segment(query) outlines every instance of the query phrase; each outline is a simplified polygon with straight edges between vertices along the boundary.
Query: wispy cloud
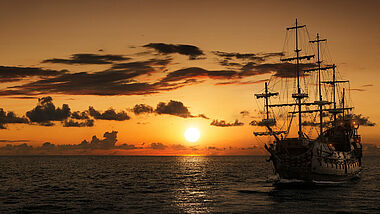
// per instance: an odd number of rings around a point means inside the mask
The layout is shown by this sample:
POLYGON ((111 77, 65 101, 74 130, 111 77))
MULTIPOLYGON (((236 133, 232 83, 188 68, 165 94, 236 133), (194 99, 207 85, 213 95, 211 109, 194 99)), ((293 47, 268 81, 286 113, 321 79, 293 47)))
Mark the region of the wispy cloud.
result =
POLYGON ((44 63, 50 63, 71 64, 110 64, 116 62, 128 60, 132 59, 131 58, 123 56, 124 55, 115 55, 109 54, 105 55, 95 54, 83 53, 79 53, 81 54, 74 54, 68 59, 56 58, 46 59, 41 62, 44 63))
POLYGON ((68 72, 67 70, 56 70, 46 69, 38 67, 26 67, 6 66, 0 66, 0 82, 12 82, 19 81, 25 78, 32 77, 37 77, 44 78, 58 76, 68 72))

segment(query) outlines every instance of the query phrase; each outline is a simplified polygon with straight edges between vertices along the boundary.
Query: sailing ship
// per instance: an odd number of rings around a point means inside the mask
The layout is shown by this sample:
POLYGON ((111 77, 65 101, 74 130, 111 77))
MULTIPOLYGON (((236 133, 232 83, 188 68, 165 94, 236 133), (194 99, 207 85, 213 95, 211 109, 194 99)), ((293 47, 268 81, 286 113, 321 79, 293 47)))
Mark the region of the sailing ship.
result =
POLYGON ((292 68, 292 74, 285 77, 276 78, 277 82, 272 79, 265 83, 264 92, 255 94, 256 99, 264 99, 264 109, 263 114, 265 118, 256 125, 265 127, 265 131, 255 131, 254 136, 269 136, 271 140, 265 144, 265 149, 271 154, 269 159, 273 164, 275 173, 282 179, 297 180, 314 182, 319 181, 340 181, 350 179, 358 176, 361 170, 362 162, 362 150, 361 137, 358 132, 359 124, 352 116, 353 107, 347 105, 347 90, 341 86, 349 82, 337 79, 337 65, 324 62, 321 47, 327 40, 322 38, 317 34, 315 40, 302 38, 301 30, 307 31, 306 25, 300 25, 296 19, 295 25, 286 29, 288 33, 292 35, 292 48, 288 53, 284 52, 281 62, 292 68), (279 81, 292 82, 294 84, 279 84, 283 86, 293 85, 288 91, 282 91, 285 95, 281 96, 281 92, 271 92, 279 81), (307 48, 302 48, 300 42, 306 42, 311 48, 312 54, 305 53, 307 48), (280 119, 276 119, 276 110, 286 108, 285 113, 279 114, 280 119), (313 87, 315 96, 308 95, 313 87), (281 97, 276 100, 280 103, 273 103, 272 98, 281 97), (316 134, 311 133, 313 129, 316 134), (279 125, 282 121, 284 125, 279 125))

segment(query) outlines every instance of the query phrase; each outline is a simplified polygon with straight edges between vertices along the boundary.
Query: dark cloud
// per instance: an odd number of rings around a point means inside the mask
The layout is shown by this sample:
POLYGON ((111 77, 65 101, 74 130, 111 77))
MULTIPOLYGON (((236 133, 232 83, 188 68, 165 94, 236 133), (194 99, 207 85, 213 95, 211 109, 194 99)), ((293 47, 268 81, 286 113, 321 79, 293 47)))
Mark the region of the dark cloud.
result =
POLYGON ((171 148, 174 150, 190 150, 194 151, 198 150, 196 147, 192 146, 187 146, 180 144, 173 144, 172 146, 171 144, 171 148))
POLYGON ((196 116, 191 114, 189 110, 182 102, 178 101, 171 100, 167 103, 163 102, 160 102, 157 106, 155 110, 154 108, 150 106, 145 104, 136 104, 133 108, 132 110, 136 115, 146 113, 150 113, 165 114, 186 118, 192 118, 197 117, 206 119, 210 119, 205 115, 203 114, 199 114, 196 116))
POLYGON ((367 89, 366 88, 375 86, 372 84, 366 84, 361 86, 359 87, 361 88, 349 88, 350 91, 359 91, 360 92, 367 91, 367 89))
MULTIPOLYGON (((359 122, 359 125, 364 126, 369 126, 371 127, 376 126, 376 123, 373 122, 369 120, 369 117, 364 116, 360 114, 347 114, 349 115, 345 115, 345 119, 351 119, 359 122)), ((338 118, 338 119, 342 119, 340 118, 342 117, 338 118)))
POLYGON ((255 145, 251 146, 253 147, 243 147, 239 149, 241 150, 255 150, 259 148, 255 145))
POLYGON ((77 111, 71 113, 71 118, 79 120, 89 119, 89 117, 88 112, 84 111, 83 112, 77 111))
POLYGON ((221 151, 226 149, 224 148, 219 148, 214 146, 210 146, 206 149, 211 150, 221 151))
POLYGON ((193 117, 186 106, 184 106, 182 102, 170 100, 170 102, 168 103, 160 102, 155 110, 156 113, 161 114, 166 114, 173 115, 185 118, 192 117, 193 117))
MULTIPOLYGON (((283 78, 292 78, 296 77, 296 74, 295 69, 296 65, 291 63, 273 63, 257 64, 250 62, 248 63, 242 67, 241 72, 238 74, 242 77, 247 76, 254 76, 263 74, 274 73, 275 78, 276 77, 283 78)), ((315 66, 313 63, 307 63, 303 64, 300 64, 299 67, 300 70, 303 70, 311 68, 315 66)), ((307 75, 309 74, 304 74, 307 75)))
POLYGON ((90 127, 94 126, 94 120, 92 119, 88 119, 84 121, 77 121, 72 119, 68 119, 64 121, 63 122, 63 126, 66 127, 90 127))
POLYGON ((247 81, 242 81, 238 80, 232 81, 220 82, 214 84, 216 85, 246 85, 255 84, 262 83, 268 81, 268 79, 263 79, 263 80, 247 81))
POLYGON ((198 117, 205 119, 210 119, 210 118, 203 114, 198 114, 198 117))
POLYGON ((23 116, 24 117, 19 117, 13 112, 7 112, 0 108, 0 129, 6 129, 6 124, 13 123, 27 123, 29 122, 27 118, 23 116))
POLYGON ((366 91, 365 89, 357 88, 351 88, 348 90, 353 91, 357 91, 361 92, 366 91))
POLYGON ((142 149, 142 147, 137 147, 133 145, 126 144, 116 145, 117 141, 117 131, 110 132, 105 132, 103 136, 105 138, 100 139, 95 136, 92 137, 91 141, 84 140, 79 144, 72 144, 56 145, 52 143, 48 142, 43 143, 40 147, 34 147, 30 146, 26 143, 18 145, 7 144, 6 146, 0 148, 0 153, 5 154, 50 154, 69 153, 67 154, 74 153, 79 153, 83 154, 84 152, 88 152, 92 150, 109 150, 114 149, 125 150, 142 149))
POLYGON ((252 53, 244 53, 230 52, 216 51, 211 52, 217 56, 222 58, 223 59, 219 60, 219 64, 226 67, 239 67, 241 66, 243 62, 250 61, 248 62, 254 64, 258 63, 262 63, 269 59, 270 58, 283 56, 283 52, 273 53, 256 53, 258 54, 252 53))
POLYGON ((230 60, 234 58, 236 59, 251 60, 249 61, 261 62, 265 61, 268 58, 273 57, 277 57, 285 55, 281 52, 277 53, 264 53, 260 54, 248 53, 243 53, 229 52, 217 51, 213 51, 212 53, 220 57, 222 57, 226 59, 226 60, 230 60))
POLYGON ((35 122, 40 124, 42 125, 46 125, 48 126, 52 124, 51 121, 62 121, 68 118, 71 114, 70 108, 67 104, 63 104, 61 108, 57 107, 57 109, 55 106, 52 102, 53 99, 49 96, 38 99, 38 103, 36 107, 30 111, 27 112, 26 115, 29 119, 31 122, 35 122))
POLYGON ((6 153, 9 153, 24 154, 29 152, 33 150, 33 147, 28 145, 29 144, 24 143, 23 144, 17 145, 7 144, 6 146, 2 147, 0 147, 0 152, 8 154, 6 153))
POLYGON ((19 96, 17 97, 8 97, 6 98, 17 99, 38 99, 38 97, 30 96, 19 96))
POLYGON ((50 77, 61 75, 67 72, 67 70, 55 70, 45 69, 38 67, 25 67, 5 66, 0 66, 0 82, 12 82, 21 80, 25 78, 32 77, 41 77, 45 78, 50 77))
POLYGON ((96 110, 91 106, 90 106, 88 111, 89 111, 90 116, 94 117, 95 119, 104 120, 113 120, 120 121, 129 120, 130 118, 125 111, 122 111, 118 113, 116 113, 114 109, 111 108, 102 113, 96 110))
POLYGON ((152 109, 154 108, 150 106, 145 104, 137 104, 133 107, 132 111, 135 112, 133 113, 137 115, 145 113, 151 113, 155 110, 152 109))
POLYGON ((176 44, 154 43, 150 43, 142 47, 151 48, 155 50, 161 54, 168 54, 177 53, 179 54, 188 56, 190 60, 193 60, 202 55, 204 55, 203 51, 198 48, 198 47, 191 45, 176 44))
POLYGON ((258 120, 260 121, 254 120, 249 123, 249 125, 254 126, 265 126, 267 125, 272 126, 276 125, 276 120, 272 119, 274 120, 265 121, 267 120, 258 120))
POLYGON ((243 66, 239 63, 234 62, 230 62, 227 60, 223 60, 218 63, 221 65, 227 67, 240 67, 243 66))
POLYGON ((124 57, 123 55, 113 55, 109 54, 105 55, 95 54, 85 54, 81 53, 83 54, 74 54, 68 59, 55 58, 43 60, 42 63, 51 63, 72 64, 110 64, 114 62, 124 61, 127 60, 132 59, 128 57, 124 57))
POLYGON ((6 143, 10 143, 25 142, 30 142, 30 140, 0 140, 0 142, 6 143))
POLYGON ((164 150, 165 149, 169 147, 161 143, 151 143, 151 144, 149 148, 156 150, 164 150))
POLYGON ((162 91, 167 91, 176 89, 187 85, 194 84, 197 80, 172 83, 163 82, 159 81, 155 83, 137 82, 133 78, 144 75, 149 75, 152 73, 157 71, 157 69, 162 70, 171 61, 168 59, 152 59, 150 60, 137 62, 114 64, 112 68, 104 71, 89 73, 85 72, 73 73, 67 73, 54 77, 36 81, 17 86, 11 86, 4 90, 0 91, 0 96, 28 96, 46 94, 58 94, 81 95, 100 95, 104 96, 109 95, 138 95, 153 94, 162 91))
POLYGON ((236 71, 228 70, 218 70, 212 71, 206 70, 202 68, 196 67, 189 67, 191 68, 187 68, 174 71, 170 73, 163 79, 162 78, 162 82, 169 82, 178 81, 186 79, 202 78, 219 79, 230 79, 234 77, 237 77, 237 73, 236 71))
POLYGON ((184 145, 180 144, 175 144, 171 146, 172 149, 177 150, 189 150, 190 148, 184 145))
POLYGON ((141 74, 139 75, 144 74, 151 73, 155 71, 154 67, 156 67, 165 68, 171 61, 170 57, 165 59, 152 59, 144 61, 138 61, 126 63, 113 64, 111 69, 120 69, 134 73, 141 74))
POLYGON ((241 122, 237 121, 239 120, 235 120, 235 122, 233 122, 229 123, 223 120, 213 120, 210 125, 220 127, 227 127, 238 126, 242 126, 245 124, 241 122))

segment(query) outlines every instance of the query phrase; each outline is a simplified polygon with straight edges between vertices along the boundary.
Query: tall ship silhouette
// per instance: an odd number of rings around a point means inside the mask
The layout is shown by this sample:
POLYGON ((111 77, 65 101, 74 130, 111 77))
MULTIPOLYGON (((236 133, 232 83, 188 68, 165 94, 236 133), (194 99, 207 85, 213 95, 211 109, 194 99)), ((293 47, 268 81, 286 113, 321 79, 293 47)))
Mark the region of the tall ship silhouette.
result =
POLYGON ((275 173, 282 179, 309 181, 341 181, 351 179, 359 175, 362 165, 362 148, 361 137, 358 132, 359 125, 352 113, 353 108, 350 104, 349 88, 349 82, 341 79, 337 66, 328 59, 327 40, 316 34, 315 38, 310 38, 306 25, 300 25, 296 19, 295 25, 290 27, 286 28, 286 37, 284 45, 283 55, 280 60, 282 69, 281 74, 277 73, 270 78, 261 92, 255 94, 256 99, 263 101, 264 107, 262 114, 264 119, 253 124, 258 127, 253 134, 262 138, 266 136, 270 139, 265 145, 265 149, 269 152, 270 156, 269 160, 273 163, 275 173))

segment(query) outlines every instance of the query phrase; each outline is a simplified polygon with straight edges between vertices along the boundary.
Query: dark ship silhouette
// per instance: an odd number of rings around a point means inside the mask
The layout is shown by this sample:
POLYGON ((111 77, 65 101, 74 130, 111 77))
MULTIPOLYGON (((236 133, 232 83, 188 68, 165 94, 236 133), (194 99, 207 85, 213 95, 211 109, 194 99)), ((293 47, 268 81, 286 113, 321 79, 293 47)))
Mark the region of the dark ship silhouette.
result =
POLYGON ((311 54, 304 53, 305 48, 301 48, 300 41, 306 41, 301 37, 300 30, 308 31, 305 25, 299 25, 297 19, 295 25, 287 28, 287 34, 294 33, 292 37, 295 49, 288 52, 294 55, 288 57, 284 56, 281 61, 294 69, 294 73, 288 78, 277 78, 279 82, 269 80, 269 84, 265 82, 265 90, 261 93, 255 94, 256 99, 264 99, 265 118, 259 122, 261 126, 267 127, 265 132, 254 132, 255 137, 267 135, 274 137, 270 143, 265 144, 265 148, 270 154, 270 159, 273 164, 275 172, 282 179, 309 181, 342 181, 358 176, 361 170, 362 147, 361 138, 358 133, 359 123, 353 119, 351 112, 353 108, 346 106, 347 95, 345 93, 345 88, 340 88, 349 81, 336 80, 336 66, 332 64, 327 64, 322 61, 321 44, 327 41, 317 34, 316 39, 307 41, 310 47, 316 46, 311 54), (282 103, 273 104, 270 98, 279 97, 281 93, 271 91, 276 87, 270 87, 282 81, 293 81, 293 86, 285 96, 282 103), (275 117, 274 110, 284 108, 293 108, 293 110, 286 110, 282 115, 286 117, 287 125, 278 127, 279 122, 275 117), (314 137, 309 137, 306 130, 309 127, 315 128, 316 133, 314 137), (311 86, 315 90, 314 97, 309 96, 308 91, 311 86), (314 59, 314 63, 303 63, 314 59), (314 80, 309 82, 304 81, 308 78, 314 80), (292 118, 298 118, 295 123, 292 118), (306 118, 311 118, 308 122, 306 118))

